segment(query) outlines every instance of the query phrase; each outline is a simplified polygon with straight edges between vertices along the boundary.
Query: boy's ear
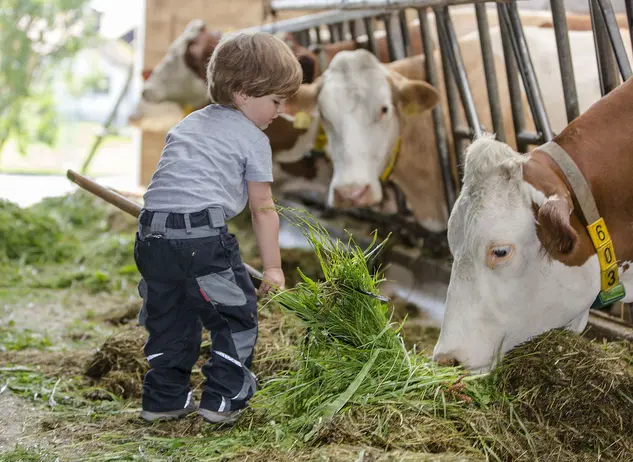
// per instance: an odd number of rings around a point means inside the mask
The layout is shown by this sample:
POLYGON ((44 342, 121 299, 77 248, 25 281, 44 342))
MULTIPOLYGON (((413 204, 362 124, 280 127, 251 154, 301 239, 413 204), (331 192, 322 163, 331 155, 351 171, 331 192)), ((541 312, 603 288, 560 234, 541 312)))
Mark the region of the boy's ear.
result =
POLYGON ((237 106, 244 104, 244 103, 249 97, 241 93, 233 93, 233 98, 237 106))

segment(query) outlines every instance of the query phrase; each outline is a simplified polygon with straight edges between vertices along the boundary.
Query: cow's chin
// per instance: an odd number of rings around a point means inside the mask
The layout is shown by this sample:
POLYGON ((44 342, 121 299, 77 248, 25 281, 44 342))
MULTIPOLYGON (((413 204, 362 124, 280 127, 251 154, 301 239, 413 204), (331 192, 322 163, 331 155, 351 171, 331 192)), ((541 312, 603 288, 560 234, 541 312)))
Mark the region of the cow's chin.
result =
POLYGON ((581 333, 585 328, 588 322, 589 314, 589 308, 576 317, 572 319, 566 327, 569 330, 576 333, 581 333))

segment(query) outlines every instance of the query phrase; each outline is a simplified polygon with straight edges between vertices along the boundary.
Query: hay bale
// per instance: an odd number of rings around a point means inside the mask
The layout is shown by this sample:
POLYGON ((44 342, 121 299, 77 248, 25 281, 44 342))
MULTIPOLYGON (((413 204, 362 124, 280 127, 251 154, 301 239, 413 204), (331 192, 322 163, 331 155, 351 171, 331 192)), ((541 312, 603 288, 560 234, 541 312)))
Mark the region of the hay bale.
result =
POLYGON ((564 448, 576 454, 589 454, 611 459, 633 460, 633 377, 627 364, 618 357, 584 338, 564 331, 551 331, 513 350, 496 373, 497 378, 506 393, 514 397, 516 414, 521 418, 531 422, 542 423, 560 441, 564 448))
POLYGON ((99 347, 86 366, 85 375, 90 378, 99 382, 107 390, 116 395, 127 398, 140 396, 140 386, 144 375, 148 369, 148 365, 143 353, 143 348, 146 338, 145 330, 140 326, 124 330, 108 338, 101 347, 99 347), (138 388, 133 384, 138 383, 138 388))

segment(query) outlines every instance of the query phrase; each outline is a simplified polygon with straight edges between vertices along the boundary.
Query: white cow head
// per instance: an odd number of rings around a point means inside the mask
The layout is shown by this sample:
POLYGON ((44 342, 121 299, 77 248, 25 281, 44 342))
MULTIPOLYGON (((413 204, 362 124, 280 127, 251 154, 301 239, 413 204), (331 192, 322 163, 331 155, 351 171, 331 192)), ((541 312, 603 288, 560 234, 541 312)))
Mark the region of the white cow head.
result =
POLYGON ((459 364, 474 371, 487 371, 510 349, 534 336, 554 328, 564 327, 580 332, 586 325, 589 308, 600 289, 600 271, 596 254, 591 255, 589 238, 573 211, 570 193, 553 171, 514 151, 506 145, 485 136, 472 143, 465 155, 464 186, 451 213, 448 224, 448 242, 454 258, 440 337, 435 347, 433 359, 444 364, 459 364))
POLYGON ((200 35, 205 28, 205 21, 198 19, 194 19, 188 23, 183 33, 173 41, 163 59, 156 65, 151 74, 144 84, 142 95, 143 99, 155 103, 166 101, 172 101, 183 105, 190 105, 196 108, 208 103, 207 89, 205 81, 185 63, 185 55, 190 42, 200 35))
POLYGON ((328 150, 333 163, 333 176, 329 190, 328 204, 333 207, 363 207, 379 204, 383 198, 380 177, 391 158, 401 131, 403 112, 424 112, 439 102, 439 93, 426 82, 410 80, 390 70, 379 62, 377 58, 366 50, 338 52, 317 84, 319 88, 317 102, 321 120, 328 142, 328 150))

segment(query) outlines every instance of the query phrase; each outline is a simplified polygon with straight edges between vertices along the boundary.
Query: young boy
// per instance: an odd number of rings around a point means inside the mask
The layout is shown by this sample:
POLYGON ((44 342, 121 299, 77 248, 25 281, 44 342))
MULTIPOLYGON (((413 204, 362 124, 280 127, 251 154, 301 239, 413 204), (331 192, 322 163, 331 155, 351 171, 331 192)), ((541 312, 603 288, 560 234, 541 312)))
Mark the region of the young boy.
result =
POLYGON ((142 277, 139 288, 143 301, 140 319, 150 335, 143 349, 151 368, 144 378, 141 417, 147 421, 177 418, 195 411, 210 423, 232 423, 256 390, 256 378, 249 370, 257 337, 257 295, 243 264, 235 236, 227 232, 225 222, 241 212, 248 201, 264 271, 260 294, 284 285, 278 241, 279 221, 271 195, 272 155, 269 141, 263 131, 284 108, 284 100, 298 91, 302 78, 300 65, 286 44, 271 34, 243 34, 224 37, 215 50, 207 68, 208 91, 213 104, 190 114, 170 130, 156 171, 145 195, 134 252, 135 260, 142 277), (203 326, 212 333, 212 357, 201 369, 206 378, 199 407, 195 405, 189 386, 191 370, 198 358, 203 326))

